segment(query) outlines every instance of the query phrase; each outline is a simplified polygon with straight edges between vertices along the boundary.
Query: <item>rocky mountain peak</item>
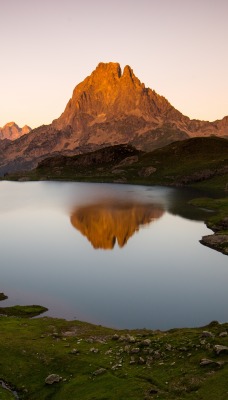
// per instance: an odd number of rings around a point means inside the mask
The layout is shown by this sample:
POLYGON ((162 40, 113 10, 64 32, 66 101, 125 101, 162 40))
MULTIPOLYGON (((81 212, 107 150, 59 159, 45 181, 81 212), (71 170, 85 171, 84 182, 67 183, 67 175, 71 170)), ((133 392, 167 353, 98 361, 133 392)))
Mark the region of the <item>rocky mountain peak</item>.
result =
POLYGON ((8 138, 13 140, 22 135, 24 136, 14 143, 3 141, 0 156, 0 174, 13 170, 30 168, 36 165, 38 161, 46 158, 53 154, 60 154, 69 155, 90 152, 104 147, 122 144, 130 144, 140 150, 149 151, 166 145, 172 142, 198 136, 213 136, 228 137, 228 117, 224 117, 221 121, 210 122, 195 120, 191 120, 173 107, 165 98, 143 84, 135 75, 131 67, 127 64, 122 71, 119 63, 111 62, 109 63, 99 63, 93 72, 74 88, 73 94, 61 116, 48 126, 42 126, 25 135, 30 128, 26 127, 20 128, 20 133, 16 132, 16 127, 13 122, 5 128, 7 132, 0 129, 0 138, 8 138))
POLYGON ((27 125, 26 125, 22 128, 19 127, 16 123, 12 121, 13 122, 7 122, 9 123, 5 124, 3 128, 0 128, 0 139, 4 139, 15 140, 24 135, 29 133, 31 130, 31 128, 27 125))
POLYGON ((96 68, 92 73, 92 75, 97 77, 97 76, 101 75, 104 76, 106 75, 110 77, 112 76, 118 78, 120 78, 122 73, 121 68, 119 63, 112 62, 106 63, 100 62, 96 68))

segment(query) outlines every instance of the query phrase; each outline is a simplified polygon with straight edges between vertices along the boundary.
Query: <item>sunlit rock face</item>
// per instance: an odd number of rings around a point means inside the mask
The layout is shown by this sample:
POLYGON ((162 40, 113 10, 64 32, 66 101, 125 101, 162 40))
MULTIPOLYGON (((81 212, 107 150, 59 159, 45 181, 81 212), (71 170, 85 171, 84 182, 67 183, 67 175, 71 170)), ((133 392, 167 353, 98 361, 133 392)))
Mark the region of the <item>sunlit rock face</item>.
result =
POLYGON ((71 224, 86 237, 95 249, 114 249, 116 241, 121 249, 136 232, 142 227, 158 219, 163 215, 164 211, 161 207, 153 204, 131 203, 127 202, 127 203, 102 202, 100 203, 79 207, 71 214, 71 224))
MULTIPOLYGON (((173 107, 164 97, 158 94, 152 89, 146 87, 136 76, 131 67, 126 65, 122 70, 119 63, 99 63, 96 69, 80 83, 76 87, 62 114, 49 125, 43 125, 24 135, 15 142, 6 140, 1 143, 0 156, 0 175, 11 171, 31 169, 36 166, 38 162, 53 155, 69 155, 85 153, 104 147, 120 144, 130 144, 140 150, 150 151, 176 141, 198 136, 207 136, 214 135, 224 137, 228 137, 228 117, 212 122, 191 120, 173 107)), ((16 138, 14 133, 10 138, 16 138)))
POLYGON ((26 125, 22 128, 21 128, 14 122, 9 122, 1 128, 0 129, 0 139, 4 139, 15 140, 26 134, 28 134, 31 130, 31 128, 30 127, 26 125))

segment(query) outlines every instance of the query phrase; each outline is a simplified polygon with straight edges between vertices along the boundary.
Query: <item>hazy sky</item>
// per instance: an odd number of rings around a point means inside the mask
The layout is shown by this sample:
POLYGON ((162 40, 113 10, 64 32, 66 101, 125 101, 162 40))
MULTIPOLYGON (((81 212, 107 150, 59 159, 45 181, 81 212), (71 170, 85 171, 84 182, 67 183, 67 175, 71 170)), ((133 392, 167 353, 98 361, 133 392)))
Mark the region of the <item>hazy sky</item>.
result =
POLYGON ((137 77, 149 87, 167 98, 171 104, 184 114, 192 118, 211 120, 221 119, 228 114, 228 0, 70 0, 0 0, 0 127, 10 121, 16 121, 20 126, 27 124, 33 127, 50 123, 62 113, 70 97, 75 86, 93 71, 99 62, 120 62, 122 69, 127 63, 132 67, 137 77))

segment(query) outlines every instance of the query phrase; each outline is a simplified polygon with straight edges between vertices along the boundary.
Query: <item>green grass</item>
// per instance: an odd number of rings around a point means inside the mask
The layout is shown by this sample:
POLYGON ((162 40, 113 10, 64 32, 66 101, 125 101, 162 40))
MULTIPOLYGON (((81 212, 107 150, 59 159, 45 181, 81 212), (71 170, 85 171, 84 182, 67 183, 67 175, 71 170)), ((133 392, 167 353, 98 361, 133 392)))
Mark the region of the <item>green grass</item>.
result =
POLYGON ((228 355, 224 353, 218 357, 212 347, 216 344, 228 345, 228 337, 219 337, 219 333, 228 329, 228 324, 215 324, 207 328, 183 329, 176 329, 166 332, 144 330, 128 331, 118 331, 77 321, 67 321, 58 319, 42 318, 32 320, 22 318, 0 317, 0 346, 1 350, 0 369, 0 377, 18 392, 20 399, 38 400, 53 399, 81 399, 86 400, 99 399, 122 400, 126 399, 139 400, 159 398, 166 400, 177 399, 226 400, 227 391, 228 355), (224 366, 220 368, 215 366, 201 367, 200 362, 201 358, 208 358, 225 362, 224 366), (45 378, 52 373, 60 375, 63 380, 52 385, 45 384, 45 378), (202 332, 206 329, 213 333, 214 337, 202 338, 202 332), (101 368, 105 368, 106 372, 97 376, 93 373, 101 368), (120 340, 112 340, 114 332, 124 337, 120 340), (130 355, 132 348, 139 348, 139 353, 130 355), (151 343, 148 347, 142 342, 146 339, 150 339, 151 343), (135 343, 130 343, 128 335, 135 337, 135 343), (135 364, 130 364, 131 356, 135 356, 135 364), (145 363, 140 364, 139 357, 144 359, 145 363), (98 349, 97 353, 91 351, 92 348, 98 349), (74 349, 78 349, 78 353, 74 354, 74 349), (122 366, 113 368, 117 364, 122 366))
POLYGON ((16 306, 6 307, 0 307, 0 314, 2 315, 9 316, 28 317, 34 317, 39 315, 48 310, 47 308, 37 305, 26 306, 14 305, 16 306))
POLYGON ((219 228, 219 223, 228 216, 228 197, 226 198, 215 199, 209 198, 202 198, 194 199, 190 202, 191 204, 200 208, 204 208, 209 210, 214 211, 207 219, 207 223, 208 227, 219 232, 220 233, 227 233, 227 231, 223 229, 219 228))

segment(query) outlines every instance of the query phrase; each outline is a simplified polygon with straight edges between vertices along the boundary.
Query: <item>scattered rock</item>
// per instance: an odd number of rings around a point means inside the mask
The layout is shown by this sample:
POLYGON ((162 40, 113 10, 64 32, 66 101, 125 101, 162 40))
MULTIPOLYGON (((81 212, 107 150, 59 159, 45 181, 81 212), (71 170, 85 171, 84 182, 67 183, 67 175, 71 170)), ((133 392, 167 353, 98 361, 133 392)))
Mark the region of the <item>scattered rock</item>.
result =
POLYGON ((138 162, 138 156, 136 155, 134 156, 132 156, 124 158, 118 165, 118 167, 123 166, 121 167, 126 166, 127 166, 132 164, 138 162))
POLYGON ((165 347, 166 350, 171 351, 172 350, 172 346, 170 344, 166 344, 165 347))
POLYGON ((101 368, 93 372, 93 375, 96 376, 104 374, 104 373, 108 371, 104 368, 101 368))
POLYGON ((145 364, 145 359, 143 357, 139 357, 138 363, 141 365, 145 364))
POLYGON ((144 340, 140 343, 144 346, 150 346, 151 344, 151 340, 150 339, 146 339, 144 340))
POLYGON ((110 349, 106 351, 105 354, 106 355, 111 355, 112 353, 112 349, 110 349))
POLYGON ((99 349, 92 347, 90 350, 90 352, 95 353, 95 354, 99 352, 99 349))
POLYGON ((219 335, 219 337, 226 337, 227 335, 227 331, 223 331, 225 332, 221 332, 219 335))
POLYGON ((154 357, 157 359, 159 359, 161 356, 160 352, 156 350, 154 353, 154 357))
POLYGON ((115 370, 116 370, 122 367, 122 365, 123 364, 120 363, 116 364, 110 369, 115 370))
POLYGON ((215 344, 214 349, 217 355, 220 355, 220 353, 228 353, 228 347, 226 346, 220 345, 216 345, 215 344))
POLYGON ((74 337, 76 334, 76 330, 71 330, 73 331, 67 331, 62 333, 62 336, 65 337, 74 337))
POLYGON ((135 343, 136 341, 136 339, 132 336, 129 335, 127 338, 127 341, 130 343, 135 343))
POLYGON ((121 342, 128 341, 128 337, 127 337, 123 335, 122 334, 119 338, 120 343, 121 342))
POLYGON ((141 169, 138 173, 139 176, 142 177, 148 177, 155 172, 156 172, 157 169, 155 167, 149 166, 151 167, 146 167, 141 169))
POLYGON ((111 171, 113 175, 114 174, 124 174, 125 172, 126 171, 116 168, 115 168, 111 171))
POLYGON ((131 356, 130 363, 129 361, 130 365, 135 364, 135 357, 131 356))
POLYGON ((61 381, 62 379, 63 378, 56 374, 51 374, 45 379, 45 383, 51 385, 54 383, 57 383, 61 381))
POLYGON ((140 352, 140 349, 138 348, 132 348, 130 351, 131 354, 136 354, 140 352))
POLYGON ((219 362, 204 358, 205 359, 201 359, 200 364, 200 366, 206 366, 210 365, 213 366, 220 367, 224 364, 223 362, 219 362))
POLYGON ((202 333, 202 337, 214 337, 213 333, 212 333, 208 331, 203 331, 202 333))
POLYGON ((112 337, 112 340, 118 340, 119 339, 119 335, 118 334, 114 334, 112 337))
POLYGON ((79 354, 79 350, 75 348, 74 348, 69 352, 72 354, 79 354))

